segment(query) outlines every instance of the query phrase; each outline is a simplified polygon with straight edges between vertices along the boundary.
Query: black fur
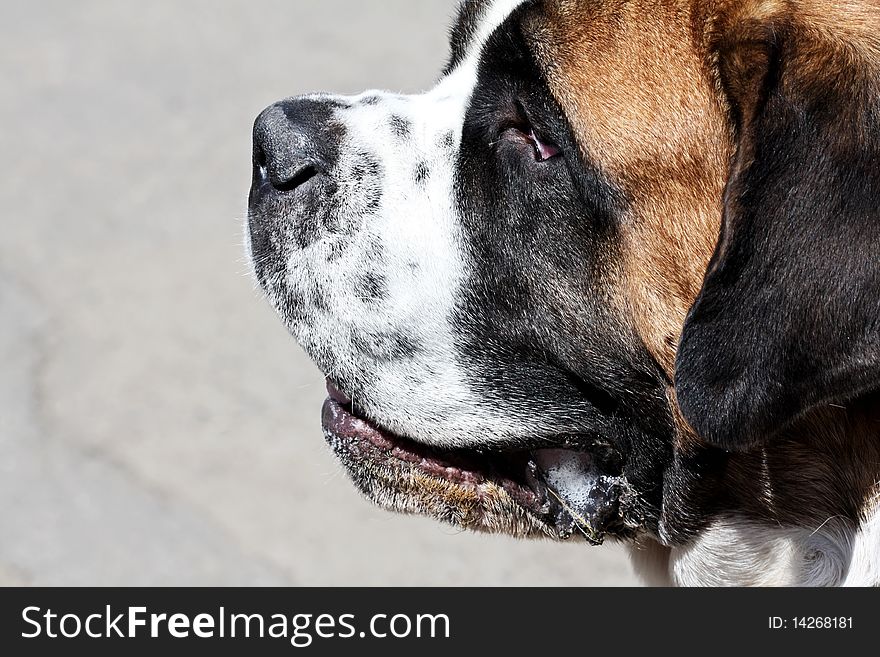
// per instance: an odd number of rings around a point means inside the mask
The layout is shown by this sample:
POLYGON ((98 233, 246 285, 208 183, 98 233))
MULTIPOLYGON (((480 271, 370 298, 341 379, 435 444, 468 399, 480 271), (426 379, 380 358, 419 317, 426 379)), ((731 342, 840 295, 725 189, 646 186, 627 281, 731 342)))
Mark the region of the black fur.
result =
POLYGON ((584 159, 562 110, 555 101, 520 32, 520 20, 527 7, 514 13, 484 46, 476 88, 465 119, 456 184, 467 248, 475 270, 470 277, 456 317, 463 366, 471 368, 473 384, 485 386, 488 397, 500 396, 519 416, 555 414, 559 421, 549 441, 568 440, 588 446, 595 440, 609 441, 622 458, 622 473, 640 495, 645 523, 656 529, 660 511, 663 473, 672 462, 673 425, 665 393, 668 381, 637 335, 633 323, 604 301, 616 281, 619 252, 618 221, 625 207, 621 196, 591 161, 584 159), (529 123, 545 140, 561 146, 563 156, 537 162, 532 147, 505 131, 529 123))
POLYGON ((481 16, 489 4, 491 0, 463 0, 459 6, 457 17, 450 32, 450 56, 444 71, 444 75, 456 67, 464 59, 469 44, 476 34, 481 16))
POLYGON ((409 138, 412 128, 411 122, 406 118, 396 114, 394 114, 389 118, 389 123, 393 133, 400 140, 405 140, 409 138))
POLYGON ((843 403, 880 385, 880 103, 851 59, 806 42, 793 28, 775 28, 772 38, 756 55, 763 60, 763 77, 754 88, 725 79, 738 129, 738 147, 725 195, 722 233, 699 296, 689 314, 678 351, 676 387, 680 408, 696 431, 710 443, 734 451, 765 442, 806 411, 822 404, 843 403), (805 51, 829 53, 819 62, 805 51))

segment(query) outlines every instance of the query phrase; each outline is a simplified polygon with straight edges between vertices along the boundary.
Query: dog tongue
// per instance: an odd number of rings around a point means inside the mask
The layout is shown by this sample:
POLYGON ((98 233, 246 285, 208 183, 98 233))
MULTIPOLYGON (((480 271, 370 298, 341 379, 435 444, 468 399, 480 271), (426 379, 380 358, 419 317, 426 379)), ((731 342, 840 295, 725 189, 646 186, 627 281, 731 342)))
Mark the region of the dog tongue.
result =
POLYGON ((563 508, 556 519, 556 528, 561 538, 568 538, 576 527, 593 544, 601 543, 606 523, 618 515, 621 484, 621 477, 604 476, 589 453, 560 449, 541 449, 534 452, 533 458, 547 485, 563 508))

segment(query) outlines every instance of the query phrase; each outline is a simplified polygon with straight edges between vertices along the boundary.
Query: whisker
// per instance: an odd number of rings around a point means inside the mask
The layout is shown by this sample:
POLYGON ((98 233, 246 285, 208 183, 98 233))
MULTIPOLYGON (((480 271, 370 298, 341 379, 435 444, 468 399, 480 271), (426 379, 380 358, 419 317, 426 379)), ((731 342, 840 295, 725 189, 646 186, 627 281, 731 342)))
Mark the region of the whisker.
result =
POLYGON ((588 541, 592 543, 596 542, 598 538, 584 517, 571 508, 553 488, 547 485, 547 490, 571 516, 575 521, 575 525, 588 541), (586 532, 589 528, 590 533, 586 532))
POLYGON ((815 529, 810 535, 811 537, 821 530, 826 524, 832 520, 837 519, 845 519, 845 516, 839 515, 833 515, 828 518, 815 529))

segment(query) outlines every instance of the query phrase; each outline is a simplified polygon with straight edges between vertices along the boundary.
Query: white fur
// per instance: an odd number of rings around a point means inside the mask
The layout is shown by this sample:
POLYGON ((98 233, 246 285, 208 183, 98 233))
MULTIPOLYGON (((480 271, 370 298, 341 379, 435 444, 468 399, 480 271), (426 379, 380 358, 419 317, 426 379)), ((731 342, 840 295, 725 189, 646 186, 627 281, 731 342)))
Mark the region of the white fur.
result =
POLYGON ((845 586, 880 586, 880 493, 872 501, 866 520, 861 523, 860 527, 853 540, 849 569, 841 584, 845 586))
POLYGON ((334 178, 341 187, 336 196, 344 200, 334 218, 339 225, 354 229, 348 237, 330 233, 288 258, 286 275, 279 281, 270 281, 267 294, 283 317, 289 295, 309 305, 305 320, 289 321, 293 335, 327 373, 341 384, 352 397, 356 408, 389 429, 423 442, 445 446, 466 446, 535 435, 554 426, 554 420, 517 422, 506 407, 474 390, 455 350, 453 315, 461 284, 469 272, 454 197, 454 167, 468 104, 477 80, 478 65, 485 41, 523 0, 496 0, 485 12, 464 60, 431 90, 421 95, 403 95, 372 91, 354 97, 314 96, 343 103, 333 117, 346 127, 334 178), (415 357, 390 359, 377 357, 400 331, 419 345, 415 357), (383 301, 358 298, 357 283, 368 272, 381 275, 388 288, 383 301), (356 184, 351 173, 366 155, 382 163, 382 176, 356 184), (411 126, 406 139, 399 139, 390 124, 391 116, 403 117, 411 126), (380 190, 381 207, 373 214, 366 212, 364 198, 380 190), (416 184, 413 173, 420 162, 426 164, 430 174, 421 185, 416 184), (335 242, 344 242, 344 254, 336 259, 329 257, 335 242), (374 257, 370 244, 381 244, 381 258, 374 257), (326 309, 315 301, 317 288, 326 309))
POLYGON ((880 504, 875 499, 865 520, 857 528, 838 518, 830 518, 818 527, 784 527, 758 523, 735 515, 724 516, 716 520, 687 545, 670 548, 646 541, 630 546, 630 557, 637 572, 646 582, 657 585, 698 586, 880 586, 880 504))

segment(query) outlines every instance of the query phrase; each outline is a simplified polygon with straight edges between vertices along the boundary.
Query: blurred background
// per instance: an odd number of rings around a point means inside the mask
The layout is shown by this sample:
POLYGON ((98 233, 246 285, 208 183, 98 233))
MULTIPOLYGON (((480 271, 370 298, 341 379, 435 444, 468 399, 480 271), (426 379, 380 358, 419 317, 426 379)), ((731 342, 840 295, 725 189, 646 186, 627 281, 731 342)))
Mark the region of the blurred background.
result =
POLYGON ((242 256, 242 222, 250 176, 250 129, 258 110, 282 97, 322 89, 353 93, 372 86, 413 93, 430 86, 442 67, 455 0, 111 1, 38 1, 0 3, 0 321, 0 585, 603 585, 636 583, 622 550, 461 533, 426 519, 395 515, 373 508, 351 487, 322 440, 319 420, 324 382, 254 287, 242 256))

